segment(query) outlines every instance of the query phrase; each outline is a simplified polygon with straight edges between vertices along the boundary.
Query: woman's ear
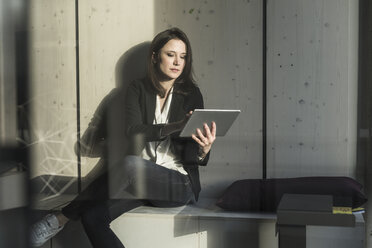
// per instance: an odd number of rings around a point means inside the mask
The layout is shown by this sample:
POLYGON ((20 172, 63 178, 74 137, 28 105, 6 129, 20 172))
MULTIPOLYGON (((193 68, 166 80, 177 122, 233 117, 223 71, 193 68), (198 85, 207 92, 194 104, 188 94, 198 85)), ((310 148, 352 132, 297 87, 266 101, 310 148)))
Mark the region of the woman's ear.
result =
POLYGON ((157 62, 156 58, 155 57, 155 52, 153 52, 152 55, 151 59, 153 64, 156 64, 157 62))

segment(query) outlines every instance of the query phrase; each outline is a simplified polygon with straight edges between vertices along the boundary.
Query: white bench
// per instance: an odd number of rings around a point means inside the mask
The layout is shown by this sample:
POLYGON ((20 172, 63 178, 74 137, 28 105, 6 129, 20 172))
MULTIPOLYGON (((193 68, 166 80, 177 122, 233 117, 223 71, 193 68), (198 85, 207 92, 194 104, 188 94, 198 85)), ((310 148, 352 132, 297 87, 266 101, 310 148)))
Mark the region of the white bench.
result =
POLYGON ((182 248, 227 248, 232 247, 234 248, 247 247, 273 248, 277 247, 277 239, 275 235, 276 214, 233 212, 223 211, 214 204, 217 199, 200 199, 196 204, 175 208, 163 208, 141 207, 121 216, 112 222, 112 228, 125 245, 130 248, 141 248, 156 247, 169 248, 173 247, 182 248))
MULTIPOLYGON (((275 232, 276 215, 265 213, 234 212, 224 211, 215 205, 216 199, 205 199, 201 198, 196 204, 173 208, 156 208, 147 206, 143 206, 130 211, 117 218, 111 223, 111 227, 116 234, 126 247, 131 248, 169 248, 231 248, 249 247, 272 248, 277 247, 277 239, 275 232)), ((64 247, 75 248, 73 247, 86 248, 91 247, 80 222, 70 222, 58 235, 42 247, 45 248, 60 248, 64 247)), ((63 195, 58 197, 45 200, 37 203, 34 208, 46 210, 60 206, 65 202, 72 199, 73 195, 63 195)))

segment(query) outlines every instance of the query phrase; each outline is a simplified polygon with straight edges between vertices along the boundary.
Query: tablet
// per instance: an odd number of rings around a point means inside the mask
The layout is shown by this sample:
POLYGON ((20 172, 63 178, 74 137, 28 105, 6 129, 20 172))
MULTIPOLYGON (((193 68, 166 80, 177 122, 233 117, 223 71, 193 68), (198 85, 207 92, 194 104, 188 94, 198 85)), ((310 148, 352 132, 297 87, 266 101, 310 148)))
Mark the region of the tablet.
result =
POLYGON ((191 137, 192 133, 196 134, 196 129, 198 128, 203 131, 204 129, 202 124, 207 123, 210 129, 212 121, 216 122, 216 136, 224 136, 227 132, 233 123, 236 119, 240 112, 240 110, 232 110, 210 109, 195 109, 190 118, 181 132, 179 137, 191 137))

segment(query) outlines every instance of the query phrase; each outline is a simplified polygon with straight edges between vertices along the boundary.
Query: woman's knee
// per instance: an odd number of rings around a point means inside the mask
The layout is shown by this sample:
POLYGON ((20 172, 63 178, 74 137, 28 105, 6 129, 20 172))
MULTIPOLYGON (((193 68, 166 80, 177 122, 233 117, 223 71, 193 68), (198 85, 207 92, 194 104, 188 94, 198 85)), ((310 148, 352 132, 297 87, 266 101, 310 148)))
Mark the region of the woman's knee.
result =
POLYGON ((126 168, 137 168, 141 166, 146 164, 146 160, 145 160, 140 157, 132 155, 131 155, 124 157, 123 163, 122 165, 126 168))
POLYGON ((121 178, 132 179, 136 178, 138 175, 142 175, 145 173, 146 169, 146 160, 143 159, 137 156, 130 155, 130 156, 125 157, 121 164, 116 168, 117 175, 120 175, 121 178))

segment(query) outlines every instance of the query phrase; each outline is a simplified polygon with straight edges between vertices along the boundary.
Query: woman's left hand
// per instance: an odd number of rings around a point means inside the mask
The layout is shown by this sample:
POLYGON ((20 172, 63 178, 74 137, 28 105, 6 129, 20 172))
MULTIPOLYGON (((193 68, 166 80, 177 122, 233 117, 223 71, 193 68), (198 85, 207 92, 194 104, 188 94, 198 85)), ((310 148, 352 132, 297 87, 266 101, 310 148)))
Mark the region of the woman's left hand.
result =
POLYGON ((204 134, 199 128, 196 130, 197 134, 192 134, 192 138, 199 144, 201 153, 201 154, 198 155, 203 158, 207 155, 211 148, 216 138, 216 124, 217 123, 213 122, 211 124, 211 130, 207 124, 204 124, 204 134))

